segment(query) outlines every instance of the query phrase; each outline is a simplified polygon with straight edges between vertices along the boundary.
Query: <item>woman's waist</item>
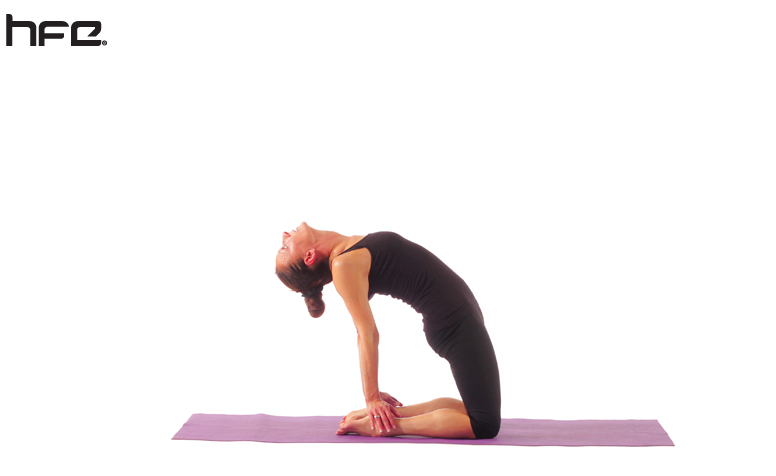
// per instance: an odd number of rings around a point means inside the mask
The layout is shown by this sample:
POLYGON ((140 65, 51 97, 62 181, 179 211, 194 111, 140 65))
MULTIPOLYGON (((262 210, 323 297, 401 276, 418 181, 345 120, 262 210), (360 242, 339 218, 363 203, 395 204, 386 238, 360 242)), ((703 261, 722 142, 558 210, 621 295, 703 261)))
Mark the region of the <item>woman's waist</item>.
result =
POLYGON ((430 314, 423 314, 424 331, 428 334, 453 326, 457 325, 463 321, 472 320, 482 322, 484 320, 479 306, 465 305, 461 305, 451 309, 444 313, 437 312, 430 314))

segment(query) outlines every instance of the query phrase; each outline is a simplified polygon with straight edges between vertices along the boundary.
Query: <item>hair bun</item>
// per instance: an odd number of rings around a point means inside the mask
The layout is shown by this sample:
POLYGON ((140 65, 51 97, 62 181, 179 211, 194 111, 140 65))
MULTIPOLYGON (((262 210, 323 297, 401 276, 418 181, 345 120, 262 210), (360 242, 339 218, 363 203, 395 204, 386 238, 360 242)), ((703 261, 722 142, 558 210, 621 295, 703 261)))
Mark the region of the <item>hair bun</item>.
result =
POLYGON ((323 314, 325 309, 325 305, 322 298, 322 294, 321 290, 317 290, 314 294, 312 292, 302 293, 305 298, 305 303, 311 316, 315 318, 319 317, 323 314))

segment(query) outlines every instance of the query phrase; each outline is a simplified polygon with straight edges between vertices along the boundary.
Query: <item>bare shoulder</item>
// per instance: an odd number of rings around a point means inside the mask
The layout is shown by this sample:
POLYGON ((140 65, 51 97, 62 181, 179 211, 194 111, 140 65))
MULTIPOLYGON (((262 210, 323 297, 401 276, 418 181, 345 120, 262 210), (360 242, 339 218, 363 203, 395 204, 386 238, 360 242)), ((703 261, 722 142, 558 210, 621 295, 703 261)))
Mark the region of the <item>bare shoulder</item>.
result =
POLYGON ((376 329, 369 302, 369 273, 371 266, 371 255, 368 249, 362 248, 335 257, 331 264, 332 278, 335 288, 344 302, 360 335, 376 329))
POLYGON ((332 278, 335 288, 344 300, 347 302, 351 300, 359 300, 367 295, 369 286, 368 277, 371 266, 371 255, 368 249, 361 248, 335 257, 331 264, 332 278))
POLYGON ((332 277, 336 280, 337 276, 344 277, 348 276, 368 274, 371 266, 371 255, 368 249, 362 248, 363 249, 354 250, 336 257, 331 264, 332 277))
MULTIPOLYGON (((343 273, 349 274, 358 271, 363 271, 364 266, 366 266, 367 275, 371 264, 371 255, 368 249, 361 248, 342 254, 342 252, 332 260, 331 265, 332 274, 343 273)), ((343 251, 349 249, 363 239, 366 235, 353 236, 351 241, 347 243, 343 251)))

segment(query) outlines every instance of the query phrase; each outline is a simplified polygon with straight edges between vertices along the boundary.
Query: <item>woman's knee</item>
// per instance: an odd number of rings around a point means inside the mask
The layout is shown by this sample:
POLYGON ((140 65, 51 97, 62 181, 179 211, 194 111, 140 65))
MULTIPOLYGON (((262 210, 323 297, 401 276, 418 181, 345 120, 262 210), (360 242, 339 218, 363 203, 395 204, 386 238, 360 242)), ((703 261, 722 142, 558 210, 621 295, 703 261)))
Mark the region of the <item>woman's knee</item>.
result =
POLYGON ((501 421, 501 417, 498 415, 487 415, 483 417, 473 417, 470 413, 470 417, 474 434, 476 439, 491 439, 496 437, 500 431, 501 421))

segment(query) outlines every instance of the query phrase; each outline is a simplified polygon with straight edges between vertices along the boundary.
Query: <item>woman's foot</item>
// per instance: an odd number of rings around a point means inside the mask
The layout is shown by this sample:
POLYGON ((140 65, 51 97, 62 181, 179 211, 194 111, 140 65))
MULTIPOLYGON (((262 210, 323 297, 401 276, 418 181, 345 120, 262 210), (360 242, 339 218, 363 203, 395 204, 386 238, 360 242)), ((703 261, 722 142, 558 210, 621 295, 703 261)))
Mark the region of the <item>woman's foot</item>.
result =
POLYGON ((371 436, 375 437, 380 436, 390 436, 390 433, 384 434, 379 432, 376 428, 372 430, 370 422, 368 417, 364 417, 359 419, 355 418, 350 419, 346 418, 340 422, 340 427, 336 432, 337 435, 344 435, 350 433, 356 433, 362 436, 371 436))
POLYGON ((343 421, 347 420, 348 421, 355 420, 367 417, 368 415, 367 408, 362 408, 364 409, 356 410, 351 412, 343 418, 343 421))

